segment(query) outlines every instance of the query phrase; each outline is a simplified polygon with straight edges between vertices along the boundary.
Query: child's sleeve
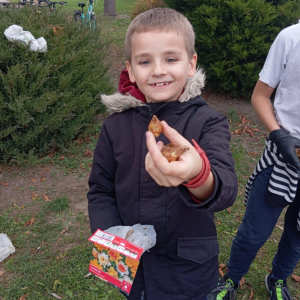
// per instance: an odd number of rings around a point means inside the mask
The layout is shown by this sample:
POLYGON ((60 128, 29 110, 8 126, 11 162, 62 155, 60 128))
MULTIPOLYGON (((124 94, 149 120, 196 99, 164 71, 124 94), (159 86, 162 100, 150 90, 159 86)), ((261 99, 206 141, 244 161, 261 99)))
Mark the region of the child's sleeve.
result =
POLYGON ((104 123, 99 138, 94 154, 93 163, 91 172, 88 183, 89 185, 89 191, 87 194, 90 223, 92 234, 98 229, 104 230, 113 226, 123 225, 118 209, 115 192, 115 181, 116 163, 113 154, 112 145, 104 123))
POLYGON ((268 55, 264 64, 263 68, 259 74, 259 79, 273 88, 277 87, 281 80, 288 60, 289 55, 295 45, 295 40, 290 33, 290 28, 287 28, 279 33, 269 49, 268 55))
POLYGON ((220 113, 215 111, 208 119, 204 126, 202 131, 199 135, 197 141, 199 145, 205 152, 209 160, 215 183, 213 194, 206 200, 202 203, 198 203, 189 196, 188 189, 181 185, 179 188, 183 201, 189 206, 197 209, 220 211, 225 209, 233 204, 237 196, 238 186, 237 179, 234 167, 234 161, 231 153, 229 141, 231 137, 229 130, 228 122, 226 117, 220 113))

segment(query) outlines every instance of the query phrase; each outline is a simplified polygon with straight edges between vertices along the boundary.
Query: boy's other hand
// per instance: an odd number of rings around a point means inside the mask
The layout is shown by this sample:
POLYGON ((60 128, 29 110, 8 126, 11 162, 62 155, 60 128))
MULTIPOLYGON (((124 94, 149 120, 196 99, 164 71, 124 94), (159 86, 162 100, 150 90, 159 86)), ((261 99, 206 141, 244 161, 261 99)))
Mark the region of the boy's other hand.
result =
POLYGON ((170 140, 170 142, 176 146, 188 146, 189 150, 186 151, 180 156, 178 161, 174 161, 170 163, 168 161, 161 153, 163 144, 160 140, 157 144, 154 136, 149 130, 146 134, 147 146, 149 151, 145 159, 145 166, 147 171, 154 180, 161 186, 169 187, 172 186, 177 186, 196 177, 202 171, 202 161, 199 155, 191 143, 182 136, 174 129, 169 126, 165 121, 162 121, 163 131, 164 135, 170 140))
POLYGON ((300 177, 300 163, 295 151, 297 147, 300 147, 300 139, 297 138, 290 135, 283 129, 276 129, 278 130, 273 130, 270 134, 270 140, 276 144, 278 151, 282 156, 286 163, 287 163, 295 167, 296 167, 297 171, 300 177))

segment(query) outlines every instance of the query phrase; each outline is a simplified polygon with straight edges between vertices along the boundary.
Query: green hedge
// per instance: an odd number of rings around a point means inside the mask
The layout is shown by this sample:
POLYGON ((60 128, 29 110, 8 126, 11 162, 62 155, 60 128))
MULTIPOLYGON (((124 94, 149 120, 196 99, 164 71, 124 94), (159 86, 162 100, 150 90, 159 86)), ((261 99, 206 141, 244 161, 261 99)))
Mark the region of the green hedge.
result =
POLYGON ((0 159, 5 161, 20 154, 34 153, 40 155, 54 148, 62 148, 79 134, 85 131, 93 121, 94 116, 103 110, 99 98, 99 93, 108 93, 112 92, 112 86, 106 75, 108 68, 105 58, 107 46, 103 41, 100 31, 91 31, 84 27, 80 28, 78 23, 74 22, 69 12, 62 10, 52 14, 46 9, 25 7, 21 9, 0 9, 0 64, 0 159), (44 37, 48 45, 48 51, 44 53, 30 52, 27 47, 16 42, 9 42, 3 34, 4 30, 12 24, 21 25, 23 29, 32 33, 35 38, 44 37), (53 29, 56 25, 62 29, 61 34, 55 35, 53 29))
POLYGON ((192 11, 201 5, 205 3, 206 0, 164 0, 164 2, 167 6, 176 10, 180 12, 185 13, 189 11, 192 11))
POLYGON ((262 0, 168 0, 164 0, 169 6, 181 11, 188 17, 194 27, 196 35, 196 50, 198 54, 198 62, 205 70, 207 77, 207 86, 216 91, 228 93, 236 97, 250 97, 271 45, 279 31, 288 26, 297 23, 300 16, 300 0, 275 0, 266 2, 262 0))

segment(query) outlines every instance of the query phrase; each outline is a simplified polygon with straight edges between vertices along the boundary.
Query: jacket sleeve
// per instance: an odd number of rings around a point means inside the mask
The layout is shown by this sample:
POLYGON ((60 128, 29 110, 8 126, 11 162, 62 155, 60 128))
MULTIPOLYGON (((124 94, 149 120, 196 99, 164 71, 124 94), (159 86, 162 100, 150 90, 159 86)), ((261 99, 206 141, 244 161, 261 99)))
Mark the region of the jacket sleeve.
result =
POLYGON ((91 230, 93 234, 98 228, 104 230, 113 226, 123 225, 118 209, 115 191, 115 174, 117 166, 115 159, 114 160, 112 145, 104 122, 94 154, 92 168, 88 183, 89 185, 89 190, 87 194, 88 202, 88 208, 91 230))
POLYGON ((229 130, 228 122, 226 116, 216 112, 210 116, 205 124, 197 142, 205 152, 210 162, 212 172, 214 177, 215 183, 213 194, 206 200, 202 203, 197 203, 189 196, 188 189, 181 185, 179 189, 183 200, 188 206, 203 210, 211 210, 215 212, 223 210, 232 205, 236 199, 238 188, 237 178, 234 167, 234 161, 231 153, 229 141, 231 137, 229 130))

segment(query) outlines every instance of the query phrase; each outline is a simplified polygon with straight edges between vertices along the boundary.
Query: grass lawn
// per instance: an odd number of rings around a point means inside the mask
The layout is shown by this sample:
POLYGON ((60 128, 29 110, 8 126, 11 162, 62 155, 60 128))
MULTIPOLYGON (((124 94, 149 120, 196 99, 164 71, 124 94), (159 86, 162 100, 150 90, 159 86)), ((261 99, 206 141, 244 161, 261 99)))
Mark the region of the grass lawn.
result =
MULTIPOLYGON (((65 150, 38 160, 20 161, 21 165, 0 165, 0 231, 7 234, 16 248, 16 252, 0 264, 0 300, 54 300, 56 295, 63 299, 80 299, 124 300, 125 298, 119 291, 93 276, 87 276, 92 247, 88 239, 90 232, 86 198, 87 182, 91 166, 92 156, 104 116, 102 116, 94 133, 76 140, 65 150)), ((238 198, 231 208, 215 215, 221 253, 219 257, 220 273, 225 272, 232 240, 242 220, 244 209, 243 200, 246 182, 262 152, 266 133, 254 116, 250 104, 227 97, 207 93, 206 98, 209 105, 225 113, 230 121, 230 131, 238 134, 232 134, 231 147, 236 164, 239 186, 238 198), (251 134, 243 129, 246 127, 259 129, 251 134)), ((264 277, 272 267, 271 263, 276 251, 282 231, 283 221, 282 215, 271 237, 258 253, 242 286, 237 295, 237 299, 246 300, 267 300, 268 296, 264 286, 264 277)), ((99 1, 96 10, 103 37, 111 39, 112 44, 109 59, 112 63, 111 72, 112 77, 117 76, 124 63, 124 51, 123 46, 126 29, 131 20, 127 17, 103 17, 103 1, 99 1)), ((117 0, 117 14, 128 14, 135 0, 117 0)), ((294 298, 300 300, 300 284, 290 278, 288 282, 294 298)), ((76 1, 69 2, 65 9, 76 9, 76 1)), ((294 275, 300 275, 300 265, 295 268, 294 275)))

